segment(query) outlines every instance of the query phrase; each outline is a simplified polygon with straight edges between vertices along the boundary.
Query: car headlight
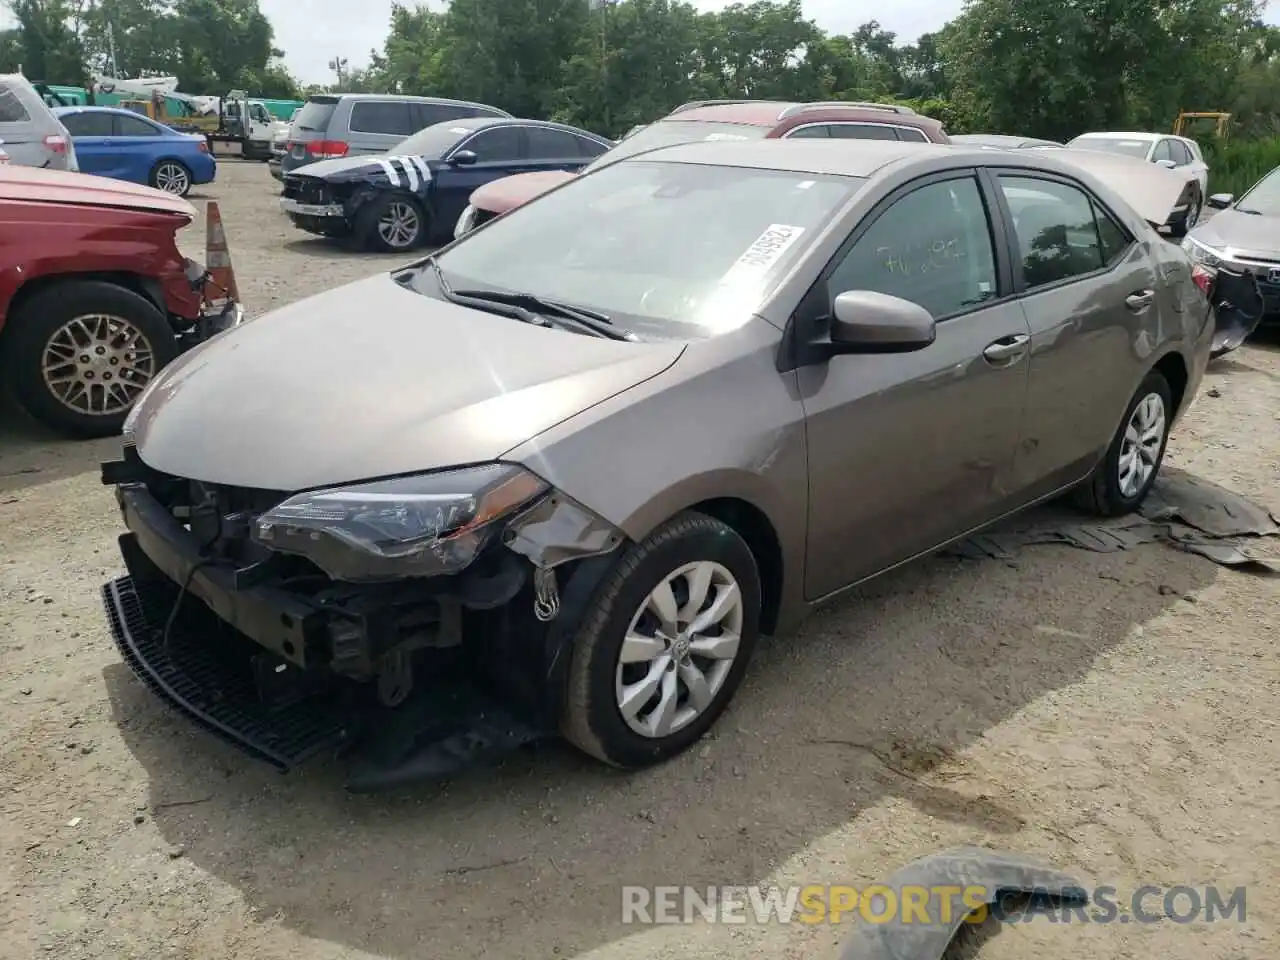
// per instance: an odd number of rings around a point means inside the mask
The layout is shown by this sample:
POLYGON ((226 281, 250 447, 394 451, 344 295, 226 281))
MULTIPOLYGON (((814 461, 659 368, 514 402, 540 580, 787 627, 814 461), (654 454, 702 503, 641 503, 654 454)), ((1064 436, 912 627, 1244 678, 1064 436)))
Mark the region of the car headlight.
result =
POLYGON ((259 516, 252 529, 252 539, 270 550, 304 556, 335 580, 356 582, 435 576, 459 572, 469 565, 500 529, 500 521, 550 488, 541 478, 516 465, 496 463, 459 470, 410 476, 296 494, 259 516))
POLYGON ((1186 236, 1181 243, 1182 250, 1187 253, 1193 261, 1214 268, 1222 266, 1226 260, 1215 250, 1202 242, 1186 236))
POLYGON ((477 209, 469 203, 459 218, 455 226, 454 234, 454 238, 457 239, 474 229, 477 209))

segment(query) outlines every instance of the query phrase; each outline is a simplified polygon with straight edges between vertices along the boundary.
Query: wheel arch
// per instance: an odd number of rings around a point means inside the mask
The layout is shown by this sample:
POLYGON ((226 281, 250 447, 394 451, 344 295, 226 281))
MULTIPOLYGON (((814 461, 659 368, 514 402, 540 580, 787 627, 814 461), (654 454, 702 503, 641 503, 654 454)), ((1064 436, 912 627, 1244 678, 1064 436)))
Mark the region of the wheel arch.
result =
POLYGON ((31 278, 16 290, 5 309, 3 322, 0 322, 0 344, 10 325, 8 321, 19 311, 27 300, 47 290, 65 283, 84 282, 104 282, 120 287, 142 297, 163 315, 168 317, 168 311, 161 286, 154 279, 123 271, 91 271, 82 273, 59 273, 43 275, 31 278))
POLYGON ((1163 355, 1153 366, 1152 370, 1161 374, 1169 385, 1173 409, 1171 416, 1175 416, 1182 411, 1190 376, 1188 365, 1182 354, 1176 349, 1163 355))
POLYGON ((778 623, 782 600, 784 565, 781 543, 773 524, 765 512, 747 500, 739 497, 717 497, 692 504, 687 510, 708 515, 731 528, 745 541, 755 560, 761 581, 761 633, 772 634, 778 623))

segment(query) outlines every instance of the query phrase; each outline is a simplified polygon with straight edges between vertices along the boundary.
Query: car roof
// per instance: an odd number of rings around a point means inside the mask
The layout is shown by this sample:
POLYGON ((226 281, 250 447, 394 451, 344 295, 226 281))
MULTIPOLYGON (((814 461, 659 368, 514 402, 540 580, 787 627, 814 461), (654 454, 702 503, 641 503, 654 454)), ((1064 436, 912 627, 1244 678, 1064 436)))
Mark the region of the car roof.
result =
POLYGON ((779 115, 789 107, 798 105, 790 102, 752 101, 743 101, 735 103, 722 103, 690 108, 661 118, 667 120, 737 123, 772 126, 779 122, 779 115))
POLYGON ((586 135, 603 142, 608 142, 602 137, 589 131, 566 124, 553 121, 508 117, 469 117, 442 121, 436 125, 464 128, 472 131, 494 126, 525 126, 557 130, 572 134, 586 135))
POLYGON ((327 101, 334 102, 345 99, 350 100, 397 101, 450 104, 483 107, 490 109, 499 109, 479 102, 449 98, 391 94, 363 93, 343 93, 339 92, 330 94, 313 94, 306 99, 310 100, 327 101))
POLYGON ((52 112, 57 116, 79 113, 96 113, 111 114, 135 117, 145 120, 149 118, 134 111, 123 108, 92 105, 59 105, 51 108, 52 112))
POLYGON ((619 161, 623 163, 647 160, 753 168, 825 175, 868 177, 887 165, 905 159, 949 156, 953 154, 988 157, 986 152, 976 149, 928 143, 854 139, 840 140, 797 138, 750 141, 700 141, 656 148, 619 161))
POLYGON ((1170 134, 1132 131, 1117 131, 1113 132, 1093 131, 1079 135, 1076 139, 1125 139, 1153 141, 1167 137, 1174 137, 1170 134))

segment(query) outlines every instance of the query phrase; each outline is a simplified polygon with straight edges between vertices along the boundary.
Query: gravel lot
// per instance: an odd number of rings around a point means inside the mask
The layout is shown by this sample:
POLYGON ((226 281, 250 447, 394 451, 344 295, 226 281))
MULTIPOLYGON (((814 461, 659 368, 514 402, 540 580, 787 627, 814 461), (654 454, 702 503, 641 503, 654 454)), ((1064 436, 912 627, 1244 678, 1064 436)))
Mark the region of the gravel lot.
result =
MULTIPOLYGON (((117 571, 118 513, 96 470, 117 442, 65 443, 8 409, 0 420, 0 731, 0 957, 181 958, 501 958, 830 957, 846 931, 822 925, 623 927, 619 884, 867 883, 934 849, 966 841, 1032 852, 1126 896, 1141 884, 1248 885, 1246 924, 1013 925, 982 949, 981 957, 1235 959, 1280 956, 1275 900, 1280 891, 1280 801, 1276 789, 1280 678, 1274 651, 1280 580, 1233 572, 1159 544, 1108 556, 1055 546, 1028 548, 1013 563, 936 558, 883 578, 790 636, 766 643, 716 738, 663 768, 626 777, 553 745, 452 783, 386 797, 348 797, 325 762, 283 778, 213 741, 167 711, 122 665, 103 624, 97 587, 117 571)), ((1170 449, 1170 462, 1280 509, 1280 350, 1253 345, 1215 366, 1170 449)), ((226 162, 208 196, 219 199, 242 291, 251 315, 386 268, 397 260, 352 254, 295 232, 275 206, 276 186, 262 164, 226 162)), ((193 254, 203 247, 203 224, 192 232, 193 254)))

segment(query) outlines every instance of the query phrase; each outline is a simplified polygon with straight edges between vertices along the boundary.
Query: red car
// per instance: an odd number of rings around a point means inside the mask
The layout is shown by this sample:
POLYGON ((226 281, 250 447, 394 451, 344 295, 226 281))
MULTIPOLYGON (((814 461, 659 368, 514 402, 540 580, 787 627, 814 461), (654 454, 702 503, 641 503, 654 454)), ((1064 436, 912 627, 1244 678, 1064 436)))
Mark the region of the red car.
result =
MULTIPOLYGON (((903 106, 863 102, 823 102, 801 103, 715 100, 689 102, 657 122, 639 128, 586 167, 582 172, 655 148, 699 140, 739 140, 794 137, 872 139, 944 143, 951 142, 941 123, 903 106)), ((513 175, 484 185, 471 194, 469 205, 460 217, 453 236, 459 237, 490 219, 520 205, 573 178, 577 174, 555 171, 513 175)))
POLYGON ((6 164, 0 166, 0 379, 32 415, 60 432, 82 437, 103 436, 119 432, 129 411, 155 374, 184 349, 240 322, 242 313, 232 294, 211 302, 220 293, 204 266, 183 256, 176 243, 177 232, 194 221, 197 211, 188 201, 158 190, 106 178, 6 164))

